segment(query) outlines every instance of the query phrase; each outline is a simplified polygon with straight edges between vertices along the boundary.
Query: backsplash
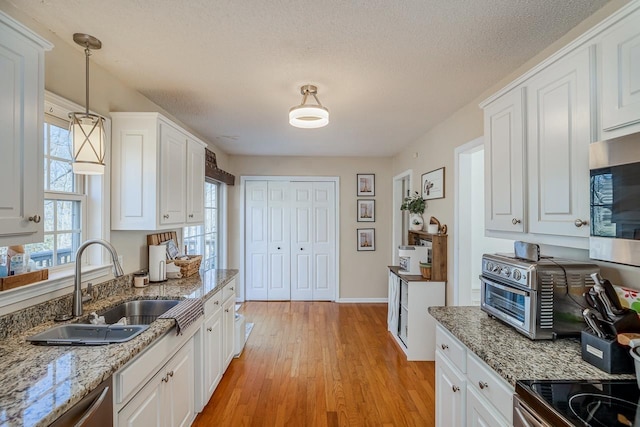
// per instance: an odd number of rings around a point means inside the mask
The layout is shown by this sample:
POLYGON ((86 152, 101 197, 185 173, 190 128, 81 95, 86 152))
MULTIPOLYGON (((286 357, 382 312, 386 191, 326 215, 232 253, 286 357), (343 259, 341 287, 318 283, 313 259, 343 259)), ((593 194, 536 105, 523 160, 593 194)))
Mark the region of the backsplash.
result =
MULTIPOLYGON (((59 313, 71 313, 72 305, 72 292, 66 295, 10 313, 0 317, 0 340, 5 339, 11 336, 22 332, 47 321, 52 321, 59 313)), ((132 287, 133 274, 129 274, 93 286, 92 295, 95 300, 106 298, 117 294, 123 289, 132 287)), ((86 290, 83 290, 83 294, 86 294, 86 290)))

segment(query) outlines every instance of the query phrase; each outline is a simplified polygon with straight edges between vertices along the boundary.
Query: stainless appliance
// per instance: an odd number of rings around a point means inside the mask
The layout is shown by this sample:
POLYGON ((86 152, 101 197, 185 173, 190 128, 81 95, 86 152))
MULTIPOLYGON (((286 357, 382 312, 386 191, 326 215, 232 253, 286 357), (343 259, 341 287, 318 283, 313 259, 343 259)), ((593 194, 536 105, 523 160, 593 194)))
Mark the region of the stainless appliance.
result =
POLYGON ((482 259, 481 290, 481 310, 513 327, 519 332, 533 340, 554 339, 559 336, 578 336, 585 325, 582 311, 585 305, 583 294, 591 288, 594 283, 590 275, 599 272, 599 267, 594 264, 557 258, 543 258, 537 261, 520 259, 509 255, 485 254, 482 259))
POLYGON ((640 426, 640 408, 638 404, 640 397, 640 392, 634 380, 603 380, 599 381, 577 380, 545 380, 539 381, 517 381, 513 402, 513 427, 544 427, 605 426, 609 427, 620 426, 640 426))
POLYGON ((590 251, 590 258, 624 264, 640 266, 640 133, 590 144, 590 251))
POLYGON ((113 427, 113 396, 112 377, 109 377, 80 401, 51 424, 50 427, 66 427, 70 426, 79 427, 113 427))

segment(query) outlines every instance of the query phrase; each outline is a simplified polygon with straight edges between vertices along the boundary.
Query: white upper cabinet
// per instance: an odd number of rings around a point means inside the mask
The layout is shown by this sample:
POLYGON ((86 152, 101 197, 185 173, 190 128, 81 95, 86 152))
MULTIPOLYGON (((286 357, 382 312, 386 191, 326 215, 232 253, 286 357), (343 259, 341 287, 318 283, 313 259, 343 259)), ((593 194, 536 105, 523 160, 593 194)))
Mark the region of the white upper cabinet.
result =
POLYGON ((485 155, 485 227, 489 230, 520 232, 524 231, 525 220, 524 215, 524 141, 523 112, 524 90, 520 88, 516 88, 502 96, 484 108, 485 155))
POLYGON ((202 223, 204 218, 204 168, 205 144, 196 139, 184 130, 157 113, 112 113, 112 230, 154 230, 180 227, 188 223, 202 223))
POLYGON ((602 58, 602 70, 601 91, 602 95, 601 116, 601 139, 616 137, 640 131, 640 10, 636 10, 604 35, 601 42, 602 58))
POLYGON ((53 48, 51 44, 4 13, 0 12, 0 91, 1 97, 0 110, 0 180, 2 187, 0 194, 0 246, 42 241, 44 221, 43 182, 43 166, 44 52, 53 48))
POLYGON ((565 57, 539 73, 527 82, 527 153, 529 202, 528 229, 529 233, 538 233, 567 236, 589 237, 589 169, 588 165, 589 145, 592 141, 591 128, 592 95, 591 62, 593 48, 584 48, 565 57))

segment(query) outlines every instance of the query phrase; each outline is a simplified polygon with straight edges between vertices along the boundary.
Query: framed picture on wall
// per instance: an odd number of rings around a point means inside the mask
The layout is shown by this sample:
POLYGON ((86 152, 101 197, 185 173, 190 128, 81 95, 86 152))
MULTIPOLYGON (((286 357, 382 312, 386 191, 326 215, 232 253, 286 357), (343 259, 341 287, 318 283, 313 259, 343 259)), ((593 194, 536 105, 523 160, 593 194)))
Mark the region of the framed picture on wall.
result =
POLYGON ((375 196, 375 174, 357 174, 357 196, 375 196))
POLYGON ((426 200, 444 198, 445 196, 444 183, 444 172, 445 168, 443 167, 421 175, 422 198, 426 200))
POLYGON ((362 229, 357 229, 357 251, 375 251, 375 229, 371 228, 364 228, 362 229))
POLYGON ((361 199, 357 201, 357 222, 375 222, 375 200, 371 199, 361 199))

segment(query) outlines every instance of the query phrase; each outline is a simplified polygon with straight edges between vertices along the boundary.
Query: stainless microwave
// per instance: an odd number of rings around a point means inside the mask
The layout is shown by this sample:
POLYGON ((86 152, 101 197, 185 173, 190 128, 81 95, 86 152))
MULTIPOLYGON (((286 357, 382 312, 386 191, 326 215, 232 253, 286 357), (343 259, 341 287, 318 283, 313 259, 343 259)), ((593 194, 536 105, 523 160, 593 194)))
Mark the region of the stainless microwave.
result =
POLYGON ((590 144, 590 240, 589 244, 590 258, 630 265, 640 266, 640 133, 590 144))

